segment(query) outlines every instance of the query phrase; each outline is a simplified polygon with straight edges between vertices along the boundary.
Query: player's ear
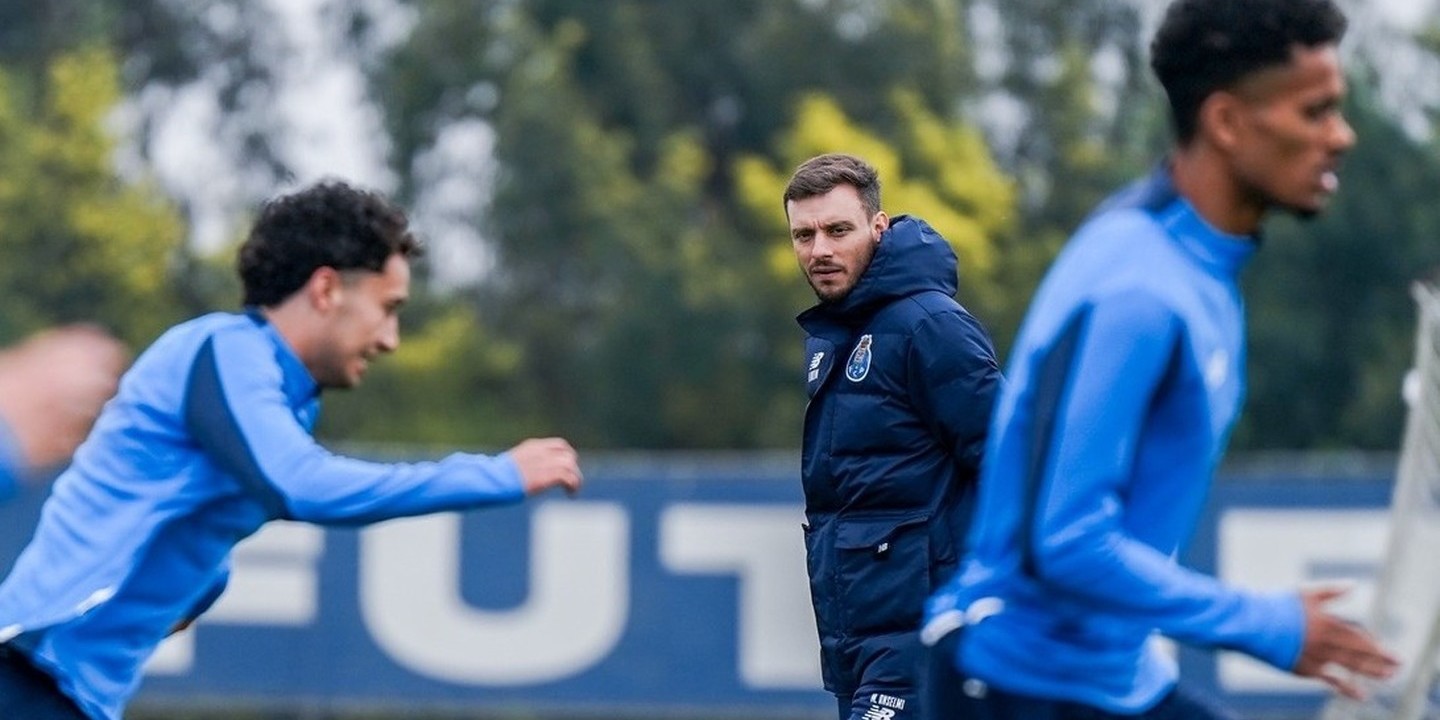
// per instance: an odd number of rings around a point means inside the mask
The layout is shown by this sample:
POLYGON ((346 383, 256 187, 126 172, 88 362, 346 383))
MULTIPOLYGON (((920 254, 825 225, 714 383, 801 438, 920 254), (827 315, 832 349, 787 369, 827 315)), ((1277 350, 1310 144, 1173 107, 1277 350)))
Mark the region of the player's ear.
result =
POLYGON ((1239 143, 1244 119, 1245 104, 1240 97, 1230 92, 1221 90, 1212 93, 1202 102, 1198 114, 1197 131, 1211 144, 1225 151, 1233 150, 1239 143))
POLYGON ((888 215, 882 210, 877 212, 872 219, 872 230, 876 237, 877 245, 881 234, 888 229, 890 222, 888 215))
POLYGON ((328 266, 323 266, 316 269, 312 274, 302 290, 313 308, 322 312, 327 312, 339 302, 343 279, 338 271, 328 266))

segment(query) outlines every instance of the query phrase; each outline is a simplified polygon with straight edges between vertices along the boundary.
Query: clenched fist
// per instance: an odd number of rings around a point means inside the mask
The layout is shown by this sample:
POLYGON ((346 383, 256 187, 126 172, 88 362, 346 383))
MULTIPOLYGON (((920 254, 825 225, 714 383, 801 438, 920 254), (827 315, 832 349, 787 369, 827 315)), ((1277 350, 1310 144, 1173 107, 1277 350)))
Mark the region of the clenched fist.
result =
POLYGON ((527 495, 534 495, 554 487, 562 487, 567 493, 572 495, 578 491, 583 482, 576 451, 567 441, 561 438, 526 439, 508 451, 519 468, 523 481, 524 490, 527 495))

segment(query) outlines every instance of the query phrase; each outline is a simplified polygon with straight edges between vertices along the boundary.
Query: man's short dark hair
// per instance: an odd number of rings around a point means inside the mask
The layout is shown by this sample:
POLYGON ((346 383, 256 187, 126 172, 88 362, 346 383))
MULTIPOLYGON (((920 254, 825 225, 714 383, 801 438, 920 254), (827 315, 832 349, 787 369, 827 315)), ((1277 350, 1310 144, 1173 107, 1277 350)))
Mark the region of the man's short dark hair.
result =
POLYGON ((853 186, 858 192, 867 215, 873 216, 881 210, 881 186, 877 170, 864 160, 852 155, 836 153, 817 156, 805 161, 794 172, 785 190, 782 202, 788 214, 788 203, 793 200, 801 200, 826 194, 838 186, 844 184, 853 186))
POLYGON ((1168 9, 1151 45, 1151 67, 1170 100, 1172 122, 1180 144, 1187 144, 1197 132, 1200 107, 1209 94, 1235 86, 1238 81, 1258 71, 1289 62, 1296 46, 1310 48, 1339 43, 1347 28, 1347 18, 1331 0, 1177 0, 1168 9))
POLYGON ((255 224, 239 252, 237 263, 246 305, 274 306, 286 300, 307 282, 315 270, 326 266, 340 271, 359 270, 382 272, 389 257, 397 253, 407 258, 419 257, 422 249, 418 239, 409 231, 406 213, 377 192, 359 189, 340 181, 328 180, 294 193, 277 197, 265 203, 255 224))

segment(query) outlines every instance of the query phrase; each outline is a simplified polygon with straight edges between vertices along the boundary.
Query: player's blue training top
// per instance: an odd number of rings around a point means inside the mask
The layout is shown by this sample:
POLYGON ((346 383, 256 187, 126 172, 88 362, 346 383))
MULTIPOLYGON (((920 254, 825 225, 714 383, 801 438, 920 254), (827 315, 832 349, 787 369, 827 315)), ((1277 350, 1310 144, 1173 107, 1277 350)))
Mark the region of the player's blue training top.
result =
POLYGON ((1174 662, 1149 640, 1154 630, 1188 644, 1241 650, 1283 669, 1295 664, 1305 626, 1298 593, 1260 594, 1237 589, 1176 564, 1175 554, 1192 531, 1244 394, 1243 309, 1236 276, 1256 248, 1256 239, 1227 235, 1210 226, 1175 190, 1165 167, 1108 201, 1077 233, 1049 271, 1031 306, 1016 342, 990 433, 967 557, 958 576, 930 600, 924 637, 931 641, 966 622, 957 653, 961 671, 1009 692, 1073 701, 1120 713, 1145 711, 1164 696, 1177 680, 1174 662))
POLYGON ((289 519, 328 524, 355 524, 523 498, 519 469, 508 456, 454 454, 436 463, 376 464, 332 455, 310 437, 319 410, 318 385, 276 329, 257 312, 246 314, 211 314, 171 328, 136 361, 45 503, 36 533, 0 589, 0 642, 10 641, 59 682, 59 687, 95 720, 117 720, 138 683, 142 664, 176 624, 201 614, 224 588, 231 548, 270 519, 289 519))

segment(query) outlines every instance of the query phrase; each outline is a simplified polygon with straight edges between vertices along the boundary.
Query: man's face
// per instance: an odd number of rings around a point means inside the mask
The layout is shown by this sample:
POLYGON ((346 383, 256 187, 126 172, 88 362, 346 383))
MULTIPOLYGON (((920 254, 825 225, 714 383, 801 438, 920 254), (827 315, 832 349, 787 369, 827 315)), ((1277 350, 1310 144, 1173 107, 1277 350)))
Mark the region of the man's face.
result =
POLYGON ((335 291, 337 295, 328 318, 328 331, 313 360, 309 363, 311 372, 322 387, 349 388, 359 384, 372 358, 395 350, 399 343, 398 310, 408 298, 410 275, 409 261, 401 254, 392 254, 386 262, 381 272, 347 271, 335 291))
POLYGON ((1322 211, 1339 185, 1337 171, 1340 158, 1355 143, 1355 134, 1340 113, 1346 87, 1335 47, 1329 45, 1311 48, 1296 46, 1288 64, 1263 71, 1241 82, 1233 94, 1240 100, 1232 167, 1241 190, 1263 207, 1278 207, 1306 217, 1322 211))
POLYGON ((853 186, 841 184, 825 194, 787 202, 792 242, 800 267, 820 301, 829 303, 841 300, 852 290, 869 265, 882 234, 888 225, 888 218, 883 211, 868 216, 857 190, 853 186))

